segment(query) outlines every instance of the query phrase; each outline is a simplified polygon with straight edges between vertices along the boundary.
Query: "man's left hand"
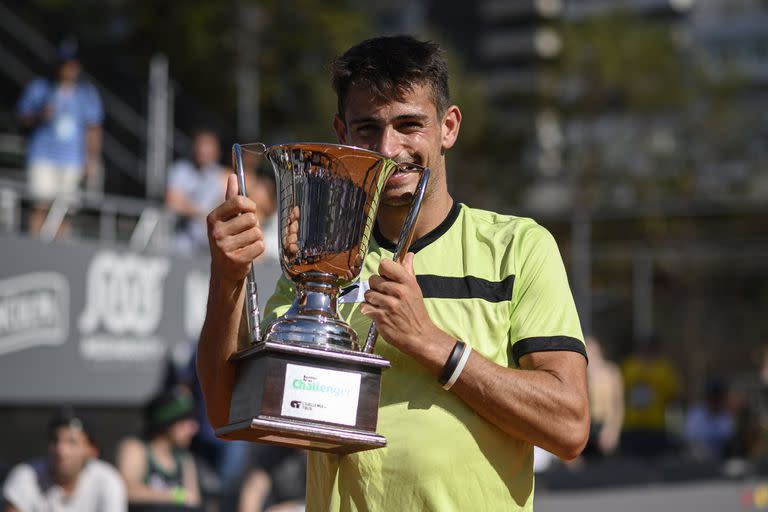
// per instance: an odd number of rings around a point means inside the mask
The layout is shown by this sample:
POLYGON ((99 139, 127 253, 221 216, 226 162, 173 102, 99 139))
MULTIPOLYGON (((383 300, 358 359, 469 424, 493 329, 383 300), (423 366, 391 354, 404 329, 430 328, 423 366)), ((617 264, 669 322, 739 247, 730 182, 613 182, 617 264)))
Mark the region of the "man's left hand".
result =
POLYGON ((401 264, 391 260, 382 260, 379 269, 379 275, 372 275, 369 280, 370 289, 365 293, 365 303, 361 305, 360 311, 374 321, 381 336, 389 343, 406 353, 413 355, 424 347, 424 343, 442 333, 431 321, 425 307, 422 294, 413 270, 414 253, 408 253, 401 264))

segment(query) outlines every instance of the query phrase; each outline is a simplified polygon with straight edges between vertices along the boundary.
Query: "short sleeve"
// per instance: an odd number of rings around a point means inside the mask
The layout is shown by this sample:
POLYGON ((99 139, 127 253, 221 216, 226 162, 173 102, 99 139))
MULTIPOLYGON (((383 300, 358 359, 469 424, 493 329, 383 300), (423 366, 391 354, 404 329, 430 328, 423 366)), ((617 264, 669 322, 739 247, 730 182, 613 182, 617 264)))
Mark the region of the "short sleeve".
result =
POLYGON ((513 242, 513 253, 516 264, 511 317, 510 337, 515 364, 519 363, 519 358, 528 353, 542 351, 574 351, 586 356, 585 346, 578 316, 561 256, 554 238, 545 228, 532 222, 522 227, 513 242))
POLYGON ((20 116, 26 116, 38 113, 45 107, 49 99, 51 92, 50 86, 46 80, 40 79, 36 79, 25 88, 17 105, 17 114, 20 116))
POLYGON ((21 511, 32 510, 38 497, 39 493, 37 489, 36 475, 32 467, 27 464, 18 464, 9 474, 3 486, 3 499, 21 511))
POLYGON ((84 105, 84 117, 86 125, 101 125, 104 119, 104 114, 102 102, 99 94, 96 88, 92 85, 89 84, 84 87, 85 104, 84 105))

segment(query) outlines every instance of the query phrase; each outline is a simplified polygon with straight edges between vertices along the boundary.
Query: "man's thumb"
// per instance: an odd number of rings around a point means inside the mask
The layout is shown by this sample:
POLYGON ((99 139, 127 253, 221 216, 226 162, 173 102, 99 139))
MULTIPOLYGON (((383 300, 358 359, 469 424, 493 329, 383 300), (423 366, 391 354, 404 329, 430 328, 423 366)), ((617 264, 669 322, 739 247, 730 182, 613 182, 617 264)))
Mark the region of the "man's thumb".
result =
POLYGON ((238 195, 239 191, 239 187, 236 174, 230 174, 227 178, 226 188, 225 199, 228 200, 238 195))
POLYGON ((404 267, 411 275, 415 275, 415 273, 413 267, 413 262, 415 255, 414 253, 410 252, 408 252, 405 256, 402 263, 404 267))

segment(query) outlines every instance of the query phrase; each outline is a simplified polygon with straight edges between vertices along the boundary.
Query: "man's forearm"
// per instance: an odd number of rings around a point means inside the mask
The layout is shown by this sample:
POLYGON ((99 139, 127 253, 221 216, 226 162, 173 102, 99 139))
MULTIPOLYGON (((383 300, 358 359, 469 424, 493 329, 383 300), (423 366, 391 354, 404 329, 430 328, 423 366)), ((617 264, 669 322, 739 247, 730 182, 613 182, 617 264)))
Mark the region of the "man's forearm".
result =
MULTIPOLYGON (((582 355, 572 352, 544 352, 536 354, 537 361, 531 364, 529 354, 526 369, 506 368, 490 361, 473 351, 460 377, 451 389, 470 407, 487 420, 511 436, 539 446, 564 459, 575 458, 585 445, 589 427, 588 399, 586 395, 585 362, 582 355), (541 359, 549 361, 561 357, 567 364, 539 365, 541 359), (556 367, 559 371, 549 370, 549 366, 556 367)), ((411 354, 430 370, 437 379, 455 340, 445 333, 434 337, 429 349, 411 354)))
POLYGON ((237 350, 238 332, 242 313, 243 295, 243 284, 218 279, 212 274, 209 290, 208 304, 206 316, 197 350, 197 371, 206 404, 207 413, 211 425, 216 428, 226 423, 228 419, 232 388, 234 384, 235 368, 227 359, 237 350))
MULTIPOLYGON (((572 386, 573 376, 569 377, 544 369, 514 369, 502 367, 473 352, 461 378, 452 389, 457 395, 479 414, 513 437, 530 442, 564 459, 574 459, 582 450, 587 438, 589 426, 588 399, 580 387, 572 386)), ((561 352, 558 354, 565 357, 582 357, 579 353, 561 352)))

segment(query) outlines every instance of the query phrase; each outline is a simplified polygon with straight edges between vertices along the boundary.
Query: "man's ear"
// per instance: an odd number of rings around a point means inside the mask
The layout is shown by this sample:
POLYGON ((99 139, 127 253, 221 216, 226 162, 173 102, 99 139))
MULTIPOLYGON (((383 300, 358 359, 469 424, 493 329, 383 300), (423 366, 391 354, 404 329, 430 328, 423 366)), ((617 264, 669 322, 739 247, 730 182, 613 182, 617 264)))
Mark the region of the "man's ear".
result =
POLYGON ((338 114, 334 116, 333 124, 333 128, 336 133, 339 144, 346 144, 347 136, 346 123, 342 120, 338 114))
POLYGON ((455 105, 451 105, 444 115, 442 123, 442 139, 441 143, 443 151, 450 149, 455 143, 459 134, 462 117, 459 107, 455 105))

